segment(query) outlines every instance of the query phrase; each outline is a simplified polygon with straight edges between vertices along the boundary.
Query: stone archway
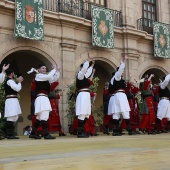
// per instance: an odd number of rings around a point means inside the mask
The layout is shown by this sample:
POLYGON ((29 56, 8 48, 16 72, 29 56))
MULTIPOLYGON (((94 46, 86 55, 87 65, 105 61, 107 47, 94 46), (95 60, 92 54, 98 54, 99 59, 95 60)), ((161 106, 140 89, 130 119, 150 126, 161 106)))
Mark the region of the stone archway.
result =
POLYGON ((149 77, 152 73, 153 74, 155 75, 152 79, 152 83, 155 84, 159 84, 160 80, 159 82, 159 79, 163 80, 161 79, 167 74, 163 71, 161 71, 163 70, 157 67, 152 67, 154 68, 150 68, 144 72, 141 76, 141 78, 145 78, 143 77, 148 74, 149 77))
POLYGON ((96 71, 94 77, 98 77, 99 79, 99 85, 97 91, 97 97, 95 102, 94 105, 96 108, 103 104, 103 91, 104 85, 105 83, 110 81, 112 73, 117 69, 114 68, 108 63, 104 61, 100 60, 95 60, 95 67, 96 71))
POLYGON ((31 125, 31 121, 28 120, 27 117, 30 113, 30 86, 31 82, 35 75, 34 73, 29 75, 27 73, 32 67, 36 68, 38 65, 38 64, 43 62, 44 63, 47 65, 47 69, 51 70, 51 68, 50 68, 53 61, 52 62, 52 58, 50 62, 45 56, 44 56, 40 53, 34 52, 36 51, 24 50, 22 50, 11 53, 2 60, 2 64, 5 63, 10 63, 11 68, 13 68, 15 73, 18 75, 22 75, 24 78, 24 80, 22 84, 22 89, 19 94, 20 96, 20 101, 22 113, 20 121, 18 123, 18 134, 21 135, 23 134, 23 128, 27 125, 31 125))
POLYGON ((148 74, 148 76, 152 74, 156 75, 152 78, 152 83, 155 84, 159 84, 160 80, 159 82, 159 79, 163 80, 162 79, 166 74, 163 70, 157 67, 152 67, 154 68, 150 68, 144 72, 141 76, 141 78, 144 78, 145 75, 148 74))
POLYGON ((144 62, 141 63, 138 68, 139 78, 139 79, 142 78, 142 77, 145 73, 147 70, 152 70, 152 68, 154 72, 153 74, 158 72, 160 71, 162 73, 167 74, 169 70, 169 66, 167 65, 165 65, 167 64, 159 61, 161 60, 150 60, 152 59, 148 60, 144 62), (159 71, 156 71, 157 69, 159 71), (156 70, 154 70, 155 68, 156 70))
POLYGON ((17 38, 19 39, 14 39, 6 41, 5 42, 0 44, 0 52, 1 60, 2 60, 9 55, 15 52, 20 51, 30 51, 35 52, 40 54, 46 58, 50 61, 52 62, 53 61, 52 58, 54 58, 57 63, 60 55, 59 54, 60 53, 55 53, 55 52, 50 46, 46 44, 42 41, 36 41, 25 39, 21 39, 17 38), (59 55, 56 59, 56 54, 57 54, 59 55))
MULTIPOLYGON (((119 58, 116 54, 115 57, 109 52, 105 51, 97 50, 92 49, 94 50, 90 50, 89 53, 91 56, 95 61, 95 65, 96 71, 94 77, 98 77, 100 79, 99 81, 99 85, 97 91, 97 96, 96 100, 94 104, 94 107, 97 108, 101 105, 103 104, 103 90, 105 82, 109 82, 111 78, 112 73, 116 70, 117 66, 119 66, 120 63, 119 58)), ((76 66, 77 72, 81 63, 82 64, 86 59, 87 61, 88 56, 88 52, 85 52, 78 57, 76 61, 76 66)))

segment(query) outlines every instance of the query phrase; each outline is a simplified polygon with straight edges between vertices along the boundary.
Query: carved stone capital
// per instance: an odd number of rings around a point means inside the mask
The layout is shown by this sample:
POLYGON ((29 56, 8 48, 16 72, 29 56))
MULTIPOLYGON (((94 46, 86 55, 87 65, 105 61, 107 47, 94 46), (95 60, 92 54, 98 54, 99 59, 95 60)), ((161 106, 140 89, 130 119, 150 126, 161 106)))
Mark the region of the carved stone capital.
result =
POLYGON ((68 51, 75 51, 77 47, 78 46, 74 44, 64 43, 60 43, 61 46, 63 50, 68 51))

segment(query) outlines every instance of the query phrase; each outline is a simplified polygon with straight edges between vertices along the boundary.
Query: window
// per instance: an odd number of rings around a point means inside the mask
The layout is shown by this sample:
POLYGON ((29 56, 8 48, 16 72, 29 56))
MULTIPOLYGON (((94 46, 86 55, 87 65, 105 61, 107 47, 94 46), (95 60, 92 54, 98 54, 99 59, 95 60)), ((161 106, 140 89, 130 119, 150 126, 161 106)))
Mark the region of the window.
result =
POLYGON ((103 6, 107 7, 106 6, 106 0, 85 0, 85 2, 88 2, 96 4, 103 6))
POLYGON ((142 0, 143 9, 142 11, 143 15, 142 19, 143 17, 143 24, 142 22, 143 30, 145 31, 149 33, 149 34, 153 34, 153 21, 156 21, 157 20, 156 7, 156 0, 142 0))
POLYGON ((151 20, 156 21, 157 17, 156 16, 156 0, 143 0, 143 18, 145 18, 151 20))

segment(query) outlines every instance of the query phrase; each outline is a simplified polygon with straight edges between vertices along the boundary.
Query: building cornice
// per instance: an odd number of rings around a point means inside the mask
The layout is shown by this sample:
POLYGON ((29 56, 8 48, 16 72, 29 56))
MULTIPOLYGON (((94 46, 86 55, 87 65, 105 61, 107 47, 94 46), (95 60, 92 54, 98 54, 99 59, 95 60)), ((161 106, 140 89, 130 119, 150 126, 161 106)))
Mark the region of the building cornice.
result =
POLYGON ((60 43, 60 44, 63 50, 68 51, 75 51, 77 47, 77 45, 64 42, 60 43))
MULTIPOLYGON (((91 20, 87 20, 87 19, 63 13, 59 13, 51 11, 45 10, 44 11, 44 22, 50 24, 54 25, 70 27, 75 29, 91 32, 92 22, 91 20)), ((153 43, 153 35, 151 35, 144 31, 138 30, 134 28, 126 27, 114 27, 114 34, 115 38, 122 38, 125 36, 130 39, 134 39, 139 42, 152 43, 153 43)), ((14 15, 15 3, 10 1, 4 0, 0 0, 0 6, 1 8, 0 13, 7 15, 14 15)), ((2 26, 1 29, 3 29, 2 26)), ((9 28, 6 29, 9 30, 9 28)))

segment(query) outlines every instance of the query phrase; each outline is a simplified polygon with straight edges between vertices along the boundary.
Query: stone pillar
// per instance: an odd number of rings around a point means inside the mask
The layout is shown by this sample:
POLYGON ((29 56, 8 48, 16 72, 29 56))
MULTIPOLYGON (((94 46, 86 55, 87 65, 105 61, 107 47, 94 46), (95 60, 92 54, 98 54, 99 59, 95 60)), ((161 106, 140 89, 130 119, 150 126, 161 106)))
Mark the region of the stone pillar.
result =
POLYGON ((128 53, 128 61, 127 59, 128 65, 127 63, 128 70, 127 75, 128 73, 127 77, 128 79, 129 75, 131 76, 131 80, 129 81, 134 82, 136 81, 134 80, 139 80, 139 76, 138 69, 139 65, 138 67, 138 62, 139 54, 133 53, 128 53))
POLYGON ((123 22, 123 26, 128 27, 135 28, 136 26, 136 21, 134 17, 134 1, 132 0, 122 0, 122 12, 123 22))
POLYGON ((61 80, 62 88, 65 89, 65 90, 62 97, 61 101, 61 105, 59 106, 60 112, 60 117, 62 126, 63 124, 62 130, 63 128, 64 132, 68 132, 68 121, 66 115, 67 115, 66 111, 67 107, 67 95, 68 85, 70 85, 74 82, 75 78, 75 50, 77 47, 77 45, 68 43, 61 43, 61 48, 62 66, 62 71, 61 75, 62 79, 61 80))

